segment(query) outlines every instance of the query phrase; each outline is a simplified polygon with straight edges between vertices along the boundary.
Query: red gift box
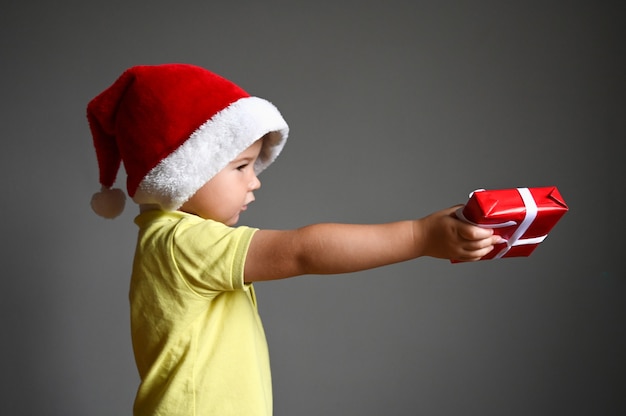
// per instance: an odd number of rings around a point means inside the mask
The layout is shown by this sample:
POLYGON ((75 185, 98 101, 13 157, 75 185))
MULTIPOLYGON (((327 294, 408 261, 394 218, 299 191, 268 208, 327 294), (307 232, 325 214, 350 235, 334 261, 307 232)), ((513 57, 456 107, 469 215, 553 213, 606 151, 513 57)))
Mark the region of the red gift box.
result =
POLYGON ((552 228, 568 210, 567 206, 557 188, 553 187, 519 188, 500 190, 478 190, 473 192, 465 206, 459 209, 456 213, 457 217, 464 221, 486 228, 493 228, 495 233, 505 239, 506 243, 495 245, 494 250, 480 260, 507 257, 529 256, 541 242, 545 239, 552 228))

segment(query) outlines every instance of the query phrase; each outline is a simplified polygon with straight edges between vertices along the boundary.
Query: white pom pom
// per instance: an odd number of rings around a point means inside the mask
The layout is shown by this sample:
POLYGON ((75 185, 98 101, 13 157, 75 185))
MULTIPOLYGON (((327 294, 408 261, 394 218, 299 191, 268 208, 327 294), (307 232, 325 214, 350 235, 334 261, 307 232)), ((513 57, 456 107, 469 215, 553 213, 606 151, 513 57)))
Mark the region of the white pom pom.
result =
POLYGON ((91 200, 91 206, 94 212, 100 216, 108 219, 112 219, 118 216, 123 212, 126 198, 125 194, 121 189, 115 188, 109 189, 104 187, 101 191, 94 194, 91 200))

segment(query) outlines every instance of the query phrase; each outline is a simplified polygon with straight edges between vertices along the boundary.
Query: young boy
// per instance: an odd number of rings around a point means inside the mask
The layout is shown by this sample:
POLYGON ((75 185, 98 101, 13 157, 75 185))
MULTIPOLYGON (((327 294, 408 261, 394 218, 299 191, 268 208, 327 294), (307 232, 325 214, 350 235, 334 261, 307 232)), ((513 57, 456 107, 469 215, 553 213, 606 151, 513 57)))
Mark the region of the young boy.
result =
POLYGON ((139 230, 130 288, 131 326, 134 353, 141 380, 134 406, 135 415, 272 415, 272 400, 269 355, 252 282, 309 274, 331 274, 353 272, 425 256, 468 261, 477 260, 490 251, 498 239, 492 232, 454 219, 455 206, 417 220, 375 225, 319 224, 288 231, 262 230, 236 225, 240 215, 254 199, 254 193, 261 185, 257 175, 277 158, 287 139, 289 129, 278 110, 269 101, 250 96, 235 84, 204 69, 182 64, 132 67, 89 103, 87 113, 98 160, 102 190, 92 198, 92 208, 102 217, 113 218, 123 210, 124 191, 112 189, 121 161, 126 169, 128 194, 141 208, 135 220, 139 230))

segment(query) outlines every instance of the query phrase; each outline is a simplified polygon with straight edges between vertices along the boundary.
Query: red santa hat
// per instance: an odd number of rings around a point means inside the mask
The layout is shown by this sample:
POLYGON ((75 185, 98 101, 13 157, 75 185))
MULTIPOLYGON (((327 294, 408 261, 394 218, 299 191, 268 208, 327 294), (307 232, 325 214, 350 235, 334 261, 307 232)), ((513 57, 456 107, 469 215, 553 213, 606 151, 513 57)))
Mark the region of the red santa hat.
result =
POLYGON ((96 213, 106 218, 114 218, 123 211, 125 196, 122 190, 113 188, 121 162, 126 170, 128 195, 138 204, 157 204, 165 210, 176 210, 201 187, 240 153, 257 140, 265 136, 260 156, 255 165, 257 175, 274 161, 284 146, 290 129, 276 107, 268 101, 250 95, 234 83, 203 68, 185 64, 166 64, 153 66, 138 66, 128 69, 108 88, 88 103, 87 116, 93 138, 100 174, 101 191, 94 195, 91 205, 96 213))

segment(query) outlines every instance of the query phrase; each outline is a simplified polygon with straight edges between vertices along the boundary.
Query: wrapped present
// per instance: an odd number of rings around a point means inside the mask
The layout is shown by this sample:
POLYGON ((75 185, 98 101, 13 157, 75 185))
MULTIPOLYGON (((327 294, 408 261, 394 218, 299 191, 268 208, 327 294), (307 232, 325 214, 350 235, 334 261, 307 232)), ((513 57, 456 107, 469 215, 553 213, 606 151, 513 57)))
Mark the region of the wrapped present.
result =
POLYGON ((493 251, 480 260, 509 257, 529 256, 541 242, 545 239, 552 228, 568 210, 567 206, 557 188, 553 187, 519 188, 500 190, 478 190, 473 192, 465 206, 456 211, 456 216, 462 220, 484 228, 493 228, 495 234, 500 235, 506 242, 495 246, 493 251))

